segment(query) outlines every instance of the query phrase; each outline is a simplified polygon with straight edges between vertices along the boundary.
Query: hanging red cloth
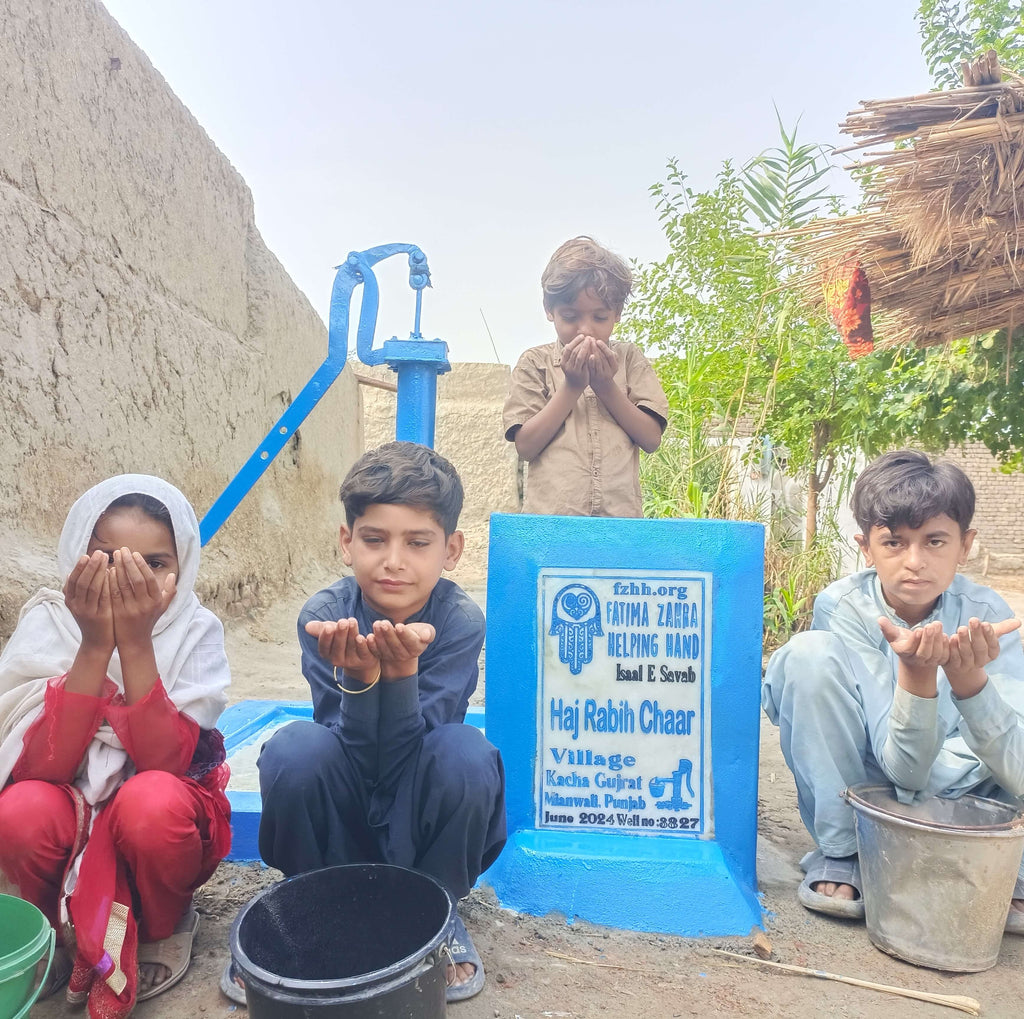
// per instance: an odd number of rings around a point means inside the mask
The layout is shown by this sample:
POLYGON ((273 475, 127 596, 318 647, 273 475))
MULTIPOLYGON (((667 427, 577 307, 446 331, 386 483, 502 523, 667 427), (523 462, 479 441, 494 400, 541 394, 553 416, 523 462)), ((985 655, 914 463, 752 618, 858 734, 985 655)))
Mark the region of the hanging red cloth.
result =
POLYGON ((872 327, 870 315, 871 301, 868 280, 859 260, 852 259, 826 271, 823 288, 826 307, 838 330, 851 358, 857 358, 872 352, 874 348, 872 327))

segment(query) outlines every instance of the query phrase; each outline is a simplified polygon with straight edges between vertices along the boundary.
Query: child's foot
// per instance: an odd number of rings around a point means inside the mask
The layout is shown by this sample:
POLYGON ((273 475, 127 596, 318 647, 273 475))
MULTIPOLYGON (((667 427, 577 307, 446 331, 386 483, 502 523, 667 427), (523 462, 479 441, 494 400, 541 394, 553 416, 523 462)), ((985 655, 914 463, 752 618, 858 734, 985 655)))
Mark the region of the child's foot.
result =
POLYGON ((827 897, 856 901, 860 898, 860 894, 857 889, 848 884, 838 884, 834 882, 824 881, 818 881, 810 884, 812 890, 827 897))
POLYGON ((864 905, 860 891, 860 872, 857 854, 839 858, 826 857, 820 850, 815 850, 800 862, 806 874, 798 889, 798 900, 808 909, 831 916, 858 920, 864 918, 864 905))
POLYGON ((137 1000, 142 1001, 168 990, 183 978, 190 965, 193 941, 199 925, 199 914, 191 906, 178 923, 172 935, 159 941, 138 944, 138 979, 137 1000))
POLYGON ((144 963, 139 965, 138 992, 146 994, 170 978, 171 973, 170 968, 162 964, 144 963))
POLYGON ((460 916, 456 913, 454 929, 449 947, 451 963, 447 968, 447 977, 448 983, 446 997, 448 1003, 467 999, 479 993, 484 986, 485 976, 482 961, 460 916))
POLYGON ((233 960, 229 959, 223 970, 220 980, 220 988, 224 995, 237 1004, 243 1006, 248 1005, 245 993, 245 985, 235 967, 233 960))
POLYGON ((475 976, 476 970, 476 966, 471 963, 460 963, 453 967, 449 965, 448 970, 448 975, 450 979, 448 986, 452 988, 458 988, 470 981, 475 976))

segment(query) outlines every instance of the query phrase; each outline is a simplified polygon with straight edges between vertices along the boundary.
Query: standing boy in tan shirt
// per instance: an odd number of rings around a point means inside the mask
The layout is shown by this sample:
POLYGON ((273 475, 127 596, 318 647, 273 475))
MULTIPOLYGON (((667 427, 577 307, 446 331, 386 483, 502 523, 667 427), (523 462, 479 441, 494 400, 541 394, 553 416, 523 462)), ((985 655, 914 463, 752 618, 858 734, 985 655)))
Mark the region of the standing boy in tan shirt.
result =
POLYGON ((639 478, 639 449, 655 452, 667 423, 668 403, 657 377, 638 346, 610 339, 631 288, 631 271, 624 261, 585 235, 565 242, 553 255, 541 277, 544 308, 556 331, 556 341, 526 350, 514 370, 503 414, 506 437, 529 464, 523 512, 541 514, 640 517, 642 512, 639 478))

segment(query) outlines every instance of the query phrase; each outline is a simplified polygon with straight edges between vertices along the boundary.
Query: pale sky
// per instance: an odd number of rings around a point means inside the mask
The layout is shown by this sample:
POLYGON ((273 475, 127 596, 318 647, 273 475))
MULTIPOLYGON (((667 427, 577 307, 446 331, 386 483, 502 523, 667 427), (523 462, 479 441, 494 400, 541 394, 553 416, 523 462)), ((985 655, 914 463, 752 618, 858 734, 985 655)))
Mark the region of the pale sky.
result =
MULTIPOLYGON (((109 9, 245 179, 254 195, 256 223, 267 244, 326 321, 335 266, 350 252, 394 241, 418 244, 428 255, 434 286, 424 294, 423 335, 447 341, 451 361, 496 361, 481 315, 482 309, 501 360, 513 364, 523 349, 554 338, 541 306, 539 276, 554 247, 569 237, 586 232, 629 259, 656 260, 667 252, 649 191, 674 156, 697 191, 711 187, 723 159, 741 163, 778 141, 773 101, 788 127, 800 117, 800 141, 842 145, 837 125, 862 100, 926 92, 930 82, 920 50, 913 0, 862 0, 852 5, 812 0, 618 0, 515 0, 511 3, 385 0, 359 4, 310 0, 103 0, 109 9)), ((394 334, 407 338, 414 319, 404 257, 380 264, 381 306, 377 344, 394 334)), ((847 175, 837 170, 833 187, 852 195, 847 175)))

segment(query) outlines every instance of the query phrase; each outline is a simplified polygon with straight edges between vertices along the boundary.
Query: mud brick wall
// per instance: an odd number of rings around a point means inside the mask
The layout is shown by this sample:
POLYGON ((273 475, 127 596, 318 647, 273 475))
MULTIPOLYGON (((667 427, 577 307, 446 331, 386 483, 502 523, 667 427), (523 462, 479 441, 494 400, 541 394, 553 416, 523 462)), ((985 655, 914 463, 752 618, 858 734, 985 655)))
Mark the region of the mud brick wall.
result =
MULTIPOLYGON (((201 516, 326 355, 325 325, 259 236, 250 189, 151 64, 96 0, 5 0, 0 7, 0 542, 6 567, 0 581, 0 641, 11 631, 20 605, 41 580, 54 584, 54 549, 69 504, 91 484, 114 473, 133 471, 162 475, 183 489, 201 516)), ((343 375, 207 549, 199 593, 213 609, 228 612, 266 600, 278 586, 305 572, 337 573, 338 482, 361 448, 357 388, 350 372, 343 375)))
POLYGON ((975 545, 978 554, 973 561, 984 564, 986 555, 992 568, 1004 570, 1024 570, 1024 474, 1019 473, 1007 475, 1000 472, 996 461, 984 445, 977 443, 949 449, 944 456, 964 469, 976 488, 977 504, 974 525, 978 531, 975 545))

